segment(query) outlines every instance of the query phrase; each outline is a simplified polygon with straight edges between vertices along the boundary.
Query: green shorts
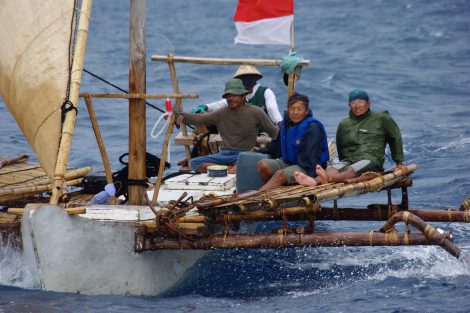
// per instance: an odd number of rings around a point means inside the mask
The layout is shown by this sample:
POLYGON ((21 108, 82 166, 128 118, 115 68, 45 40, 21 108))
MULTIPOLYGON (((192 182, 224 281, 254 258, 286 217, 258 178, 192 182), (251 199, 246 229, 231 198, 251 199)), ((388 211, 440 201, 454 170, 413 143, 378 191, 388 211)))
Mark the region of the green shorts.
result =
POLYGON ((341 161, 337 163, 333 164, 332 168, 333 167, 339 171, 340 173, 345 171, 347 168, 351 167, 353 168, 356 175, 356 177, 358 177, 365 173, 369 171, 379 172, 383 171, 375 163, 369 160, 361 160, 355 163, 352 163, 348 161, 341 161))
POLYGON ((306 174, 306 172, 304 169, 297 165, 290 165, 286 163, 281 159, 265 159, 262 161, 266 162, 267 166, 272 170, 273 174, 277 171, 282 171, 286 175, 288 184, 291 185, 296 183, 294 176, 294 172, 297 171, 306 174))

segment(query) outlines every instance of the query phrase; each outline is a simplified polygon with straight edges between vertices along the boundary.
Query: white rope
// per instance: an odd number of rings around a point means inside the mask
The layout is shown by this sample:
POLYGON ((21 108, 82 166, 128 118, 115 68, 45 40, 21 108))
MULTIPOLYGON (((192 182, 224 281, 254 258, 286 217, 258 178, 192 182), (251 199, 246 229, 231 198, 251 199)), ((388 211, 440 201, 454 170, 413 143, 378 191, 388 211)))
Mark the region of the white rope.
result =
POLYGON ((154 139, 158 138, 167 126, 171 118, 171 112, 166 112, 160 116, 153 127, 151 132, 150 134, 151 138, 155 138, 154 139), (164 125, 163 126, 158 132, 156 135, 155 132, 159 124, 164 117, 168 117, 167 118, 164 125))
MULTIPOLYGON (((158 138, 167 127, 171 119, 171 113, 172 115, 171 108, 171 104, 170 99, 167 98, 165 104, 167 111, 161 115, 160 116, 153 126, 152 130, 150 133, 150 137, 156 139, 158 138), (157 134, 155 134, 155 132, 162 119, 162 118, 166 118, 165 124, 163 124, 163 127, 159 130, 157 134)), ((170 155, 171 147, 171 139, 168 143, 168 148, 167 157, 166 159, 168 163, 171 163, 171 153, 170 155)))

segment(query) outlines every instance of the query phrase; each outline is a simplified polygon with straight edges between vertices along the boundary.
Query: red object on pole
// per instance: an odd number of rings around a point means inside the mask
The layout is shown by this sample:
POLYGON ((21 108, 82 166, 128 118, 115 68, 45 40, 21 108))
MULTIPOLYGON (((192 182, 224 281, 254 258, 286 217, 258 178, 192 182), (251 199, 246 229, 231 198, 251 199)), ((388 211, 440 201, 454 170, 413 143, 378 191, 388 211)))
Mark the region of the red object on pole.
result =
POLYGON ((166 112, 172 112, 172 103, 170 99, 168 98, 167 97, 165 102, 166 112))

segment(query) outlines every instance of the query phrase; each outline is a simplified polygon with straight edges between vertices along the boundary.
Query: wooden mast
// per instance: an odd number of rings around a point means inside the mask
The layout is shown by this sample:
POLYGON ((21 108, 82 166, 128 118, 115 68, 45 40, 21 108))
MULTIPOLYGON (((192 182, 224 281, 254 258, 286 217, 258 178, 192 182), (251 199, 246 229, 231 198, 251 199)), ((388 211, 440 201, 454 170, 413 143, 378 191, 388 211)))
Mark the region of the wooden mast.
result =
MULTIPOLYGON (((76 42, 71 73, 69 100, 76 108, 78 105, 78 101, 86 46, 89 25, 89 21, 91 12, 92 0, 83 0, 80 11, 80 16, 76 38, 76 42)), ((58 204, 59 200, 63 193, 63 189, 65 182, 65 177, 74 127, 76 119, 76 110, 71 109, 66 113, 63 125, 59 148, 52 186, 52 194, 50 202, 52 204, 58 204)))
MULTIPOLYGON (((129 49, 129 93, 142 94, 146 94, 146 47, 145 43, 146 13, 146 0, 130 0, 130 19, 129 36, 130 40, 129 49)), ((145 99, 129 99, 129 180, 138 180, 143 181, 146 177, 146 169, 145 165, 146 157, 146 114, 145 99)), ((145 186, 128 184, 129 205, 141 205, 145 204, 144 194, 146 190, 145 186)))

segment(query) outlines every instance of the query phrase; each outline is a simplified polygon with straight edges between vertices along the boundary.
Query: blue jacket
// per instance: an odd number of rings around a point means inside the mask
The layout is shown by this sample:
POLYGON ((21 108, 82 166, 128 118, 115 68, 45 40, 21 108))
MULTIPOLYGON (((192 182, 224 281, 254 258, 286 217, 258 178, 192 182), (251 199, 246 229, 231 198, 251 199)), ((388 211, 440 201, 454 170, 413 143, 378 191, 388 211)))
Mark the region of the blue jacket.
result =
POLYGON ((311 110, 302 122, 295 124, 290 120, 286 113, 281 128, 278 138, 272 141, 268 152, 275 158, 282 157, 283 161, 289 164, 296 164, 303 168, 310 177, 317 177, 315 170, 318 163, 325 169, 329 156, 327 137, 325 130, 321 122, 312 117, 311 110))

